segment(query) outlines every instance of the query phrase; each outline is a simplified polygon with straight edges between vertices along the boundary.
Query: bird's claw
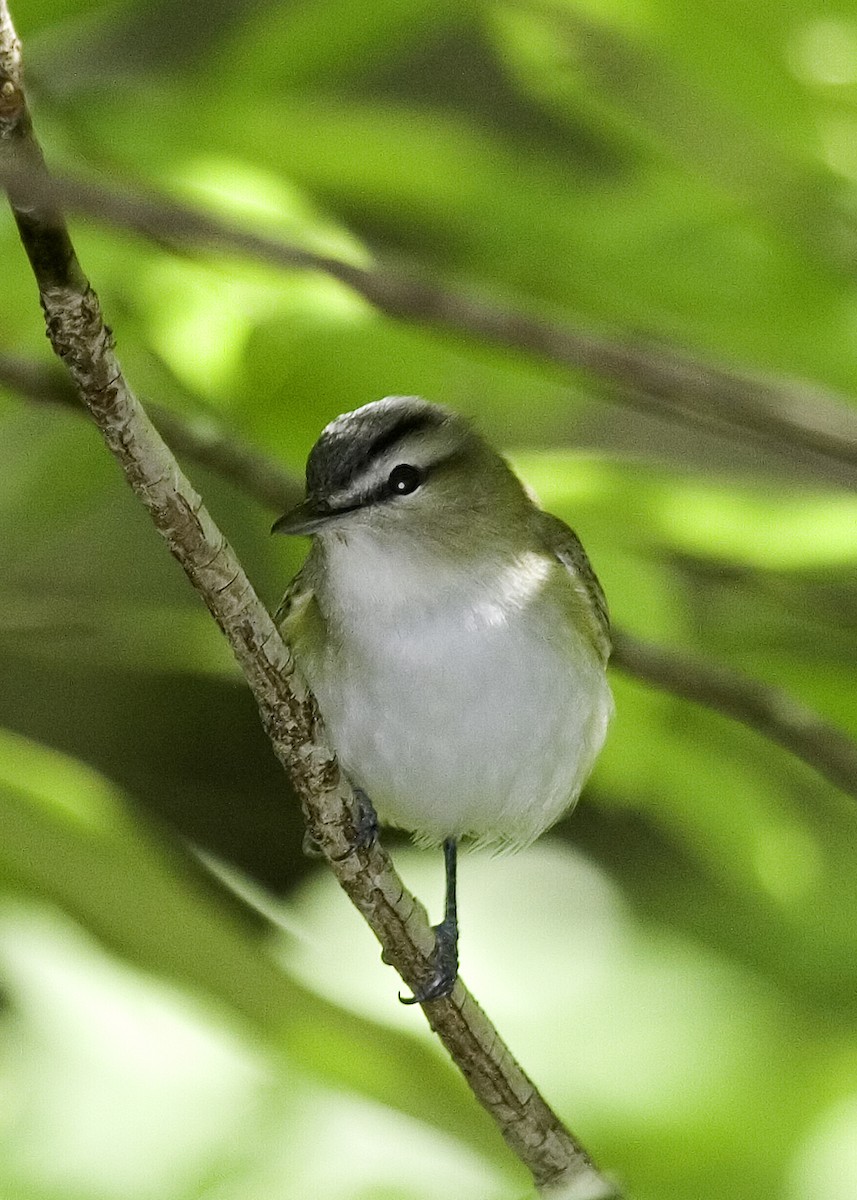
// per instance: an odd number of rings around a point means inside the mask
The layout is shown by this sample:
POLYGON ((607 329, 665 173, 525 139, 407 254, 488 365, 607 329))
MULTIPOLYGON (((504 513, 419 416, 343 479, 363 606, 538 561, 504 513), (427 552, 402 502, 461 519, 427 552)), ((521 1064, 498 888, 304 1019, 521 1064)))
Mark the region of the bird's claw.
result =
POLYGON ((414 995, 409 997, 398 994, 399 1001, 405 1005, 421 1004, 447 997, 452 991, 458 976, 457 930, 450 922, 445 921, 433 928, 435 936, 435 946, 431 955, 432 973, 425 985, 415 991, 414 995))
POLYGON ((358 817, 355 826, 354 844, 355 848, 368 849, 378 840, 379 825, 377 815, 373 805, 367 794, 361 788, 353 788, 358 807, 358 817))
MULTIPOLYGON (((378 819, 373 806, 367 795, 361 790, 354 787, 354 794, 357 802, 356 809, 356 816, 348 848, 341 854, 333 856, 333 861, 343 861, 359 850, 368 849, 378 840, 378 819)), ((310 830, 306 830, 303 837, 302 850, 308 858, 327 857, 320 841, 310 830)))
POLYGON ((378 818, 370 799, 363 790, 354 786, 353 790, 356 801, 356 815, 349 847, 343 854, 336 856, 334 861, 342 861, 358 851, 371 848, 378 841, 378 818))

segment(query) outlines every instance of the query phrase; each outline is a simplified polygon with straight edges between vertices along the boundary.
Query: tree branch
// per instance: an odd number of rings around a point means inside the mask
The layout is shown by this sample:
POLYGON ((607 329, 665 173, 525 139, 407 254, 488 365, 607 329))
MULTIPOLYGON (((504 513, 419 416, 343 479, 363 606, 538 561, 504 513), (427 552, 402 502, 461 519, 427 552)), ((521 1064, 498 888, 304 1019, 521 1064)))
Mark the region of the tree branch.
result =
POLYGON ((842 731, 782 690, 718 665, 704 662, 695 657, 641 641, 623 631, 614 631, 613 663, 631 676, 680 697, 706 706, 750 727, 776 743, 817 771, 845 793, 857 799, 857 744, 842 731))
MULTIPOLYGON (((98 301, 77 260, 61 214, 13 187, 9 199, 38 285, 49 337, 127 480, 228 639, 257 702, 266 731, 300 798, 311 835, 320 845, 340 883, 381 942, 385 958, 413 989, 430 973, 428 960, 434 941, 424 910, 403 886, 381 845, 356 846, 358 814, 352 791, 326 744, 316 705, 270 617, 255 594, 236 557, 133 394, 122 373, 98 301)), ((424 1005, 426 1016, 514 1152, 527 1165, 542 1192, 583 1200, 615 1196, 615 1190, 599 1173, 584 1150, 553 1113, 510 1054, 461 981, 450 997, 424 1005)), ((0 0, 0 157, 37 175, 46 169, 33 134, 22 85, 19 47, 5 0, 0 0)))
MULTIPOLYGON (((844 732, 781 689, 673 649, 642 641, 625 631, 614 627, 612 665, 643 682, 704 706, 745 725, 774 742, 818 772, 845 793, 857 799, 857 744, 844 732)), ((243 443, 239 437, 206 424, 201 430, 170 411, 155 405, 149 406, 162 433, 175 449, 210 467, 262 505, 280 513, 303 495, 302 484, 265 454, 243 443)), ((0 382, 36 402, 51 402, 83 411, 72 383, 60 372, 33 362, 0 353, 0 382)))
POLYGON ((584 326, 556 322, 518 309, 499 306, 432 281, 400 272, 388 265, 365 268, 241 229, 162 196, 135 195, 80 180, 50 178, 19 164, 5 167, 4 179, 25 195, 132 230, 163 245, 164 241, 239 254, 282 269, 317 269, 347 285, 382 312, 395 319, 415 321, 513 349, 587 374, 612 386, 615 400, 692 424, 728 431, 745 442, 748 437, 793 452, 796 446, 818 458, 835 482, 857 487, 857 414, 853 401, 803 382, 779 382, 747 376, 708 364, 666 344, 633 340, 584 326))

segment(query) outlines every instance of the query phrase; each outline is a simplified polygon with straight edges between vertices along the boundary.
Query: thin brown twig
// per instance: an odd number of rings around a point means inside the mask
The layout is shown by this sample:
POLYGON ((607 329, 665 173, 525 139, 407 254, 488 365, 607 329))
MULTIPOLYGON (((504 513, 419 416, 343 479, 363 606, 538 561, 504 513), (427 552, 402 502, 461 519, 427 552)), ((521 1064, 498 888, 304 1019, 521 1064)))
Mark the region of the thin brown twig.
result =
MULTIPOLYGON (((423 909, 404 887, 379 843, 364 847, 356 836, 359 817, 353 794, 325 741, 317 707, 269 616, 253 590, 236 557, 126 383, 96 297, 77 260, 63 219, 57 211, 13 190, 10 197, 23 244, 36 277, 50 340, 128 481, 228 639, 260 709, 264 727, 303 804, 310 833, 319 844, 341 884, 381 942, 385 957, 412 989, 426 979, 434 939, 423 909)), ((449 997, 424 1005, 426 1016, 478 1097, 544 1194, 585 1200, 617 1195, 523 1072, 460 980, 449 997)), ((0 0, 0 156, 38 174, 46 169, 33 134, 22 85, 19 47, 5 0, 0 0)))
MULTIPOLYGON (((773 741, 857 800, 857 744, 844 732, 781 689, 743 675, 734 670, 667 647, 655 645, 614 627, 612 666, 645 683, 711 709, 745 725, 773 741)), ((152 405, 150 409, 160 430, 174 449, 213 469, 260 504, 278 512, 290 507, 302 494, 301 483, 266 455, 244 443, 235 435, 207 425, 197 430, 194 424, 161 407, 152 405)), ((73 385, 60 371, 12 356, 0 354, 0 381, 33 401, 57 403, 82 410, 73 385)))
POLYGON ((319 270, 345 284, 391 318, 421 322, 548 360, 610 384, 618 401, 693 424, 729 431, 746 440, 748 436, 793 452, 796 446, 826 462, 835 482, 857 487, 857 414, 853 401, 805 382, 773 380, 749 376, 710 364, 661 342, 646 341, 528 313, 523 308, 498 305, 386 265, 366 268, 240 228, 162 196, 134 194, 79 179, 49 178, 18 163, 5 168, 3 177, 23 194, 128 229, 153 240, 235 253, 279 268, 319 270))

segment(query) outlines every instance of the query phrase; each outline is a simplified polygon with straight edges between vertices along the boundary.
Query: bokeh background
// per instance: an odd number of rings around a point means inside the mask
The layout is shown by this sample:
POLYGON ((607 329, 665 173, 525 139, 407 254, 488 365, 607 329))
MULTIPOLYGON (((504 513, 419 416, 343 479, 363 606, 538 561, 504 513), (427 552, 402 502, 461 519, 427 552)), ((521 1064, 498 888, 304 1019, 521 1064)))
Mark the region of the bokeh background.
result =
MULTIPOLYGON (((302 855, 299 815, 227 650, 84 418, 26 397, 7 383, 0 390, 0 1188, 4 1200, 449 1200, 513 1200, 528 1182, 431 1038, 419 1013, 403 1009, 371 936, 321 867, 302 855)), ((801 406, 828 411, 820 391, 839 391, 846 432, 857 372, 857 4, 798 0, 543 0, 469 5, 445 0, 16 1, 35 121, 53 168, 117 187, 159 191, 243 226, 361 264, 382 262, 619 339, 646 339, 760 378, 796 379, 801 406)), ((857 1192, 857 813, 854 800, 756 732, 613 672, 618 711, 607 747, 576 814, 518 857, 466 856, 461 873, 463 975, 553 1104, 633 1200, 851 1200, 857 1192)), ((136 388, 203 430, 226 430, 298 472, 319 429, 337 413, 389 393, 420 393, 471 414, 551 508, 580 532, 622 628, 777 685, 857 737, 857 514, 853 468, 786 438, 660 413, 598 378, 464 336, 386 317, 332 279, 148 240, 88 216, 72 230, 136 388)), ((276 604, 302 550, 267 537, 272 515, 210 469, 188 467, 266 601, 276 604)), ((9 216, 0 216, 0 361, 51 368, 33 282, 9 216)), ((394 839, 396 862, 434 913, 441 903, 441 859, 394 839)))

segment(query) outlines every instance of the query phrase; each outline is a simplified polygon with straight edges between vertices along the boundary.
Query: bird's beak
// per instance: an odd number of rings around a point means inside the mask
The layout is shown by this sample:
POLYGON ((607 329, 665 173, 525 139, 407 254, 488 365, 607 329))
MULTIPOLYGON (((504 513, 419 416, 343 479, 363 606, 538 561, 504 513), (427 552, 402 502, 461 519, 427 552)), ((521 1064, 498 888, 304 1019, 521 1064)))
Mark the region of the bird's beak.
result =
POLYGON ((295 535, 307 536, 312 534, 330 521, 336 515, 313 497, 308 497, 277 520, 273 525, 271 530, 272 534, 295 535))

